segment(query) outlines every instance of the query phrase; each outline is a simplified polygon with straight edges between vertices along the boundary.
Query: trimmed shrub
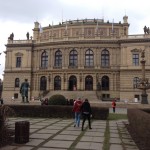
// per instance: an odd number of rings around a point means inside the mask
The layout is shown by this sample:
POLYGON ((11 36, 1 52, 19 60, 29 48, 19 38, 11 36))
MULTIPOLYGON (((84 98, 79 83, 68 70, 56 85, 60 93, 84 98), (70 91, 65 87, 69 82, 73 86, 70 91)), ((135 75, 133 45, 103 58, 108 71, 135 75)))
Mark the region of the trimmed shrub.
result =
MULTIPOLYGON (((74 117, 74 113, 72 112, 73 106, 65 105, 61 106, 57 105, 41 105, 43 106, 35 105, 9 105, 15 112, 17 117, 42 117, 59 118, 72 118, 74 117)), ((109 114, 109 108, 96 107, 92 107, 92 115, 93 115, 92 119, 96 119, 107 120, 107 118, 109 114)))
POLYGON ((50 97, 48 101, 48 105, 66 105, 67 101, 65 97, 62 95, 56 94, 58 95, 54 95, 50 97))
POLYGON ((7 119, 7 117, 11 115, 15 115, 15 114, 12 108, 9 107, 5 105, 1 105, 0 108, 0 147, 1 147, 8 144, 11 140, 10 140, 14 134, 14 131, 8 128, 7 119))
POLYGON ((127 113, 129 122, 129 126, 134 133, 136 135, 137 139, 142 139, 137 142, 141 143, 141 145, 148 145, 146 146, 150 147, 150 137, 149 139, 150 135, 150 114, 146 112, 143 112, 149 110, 147 109, 148 110, 141 109, 143 110, 137 109, 128 109, 127 113))

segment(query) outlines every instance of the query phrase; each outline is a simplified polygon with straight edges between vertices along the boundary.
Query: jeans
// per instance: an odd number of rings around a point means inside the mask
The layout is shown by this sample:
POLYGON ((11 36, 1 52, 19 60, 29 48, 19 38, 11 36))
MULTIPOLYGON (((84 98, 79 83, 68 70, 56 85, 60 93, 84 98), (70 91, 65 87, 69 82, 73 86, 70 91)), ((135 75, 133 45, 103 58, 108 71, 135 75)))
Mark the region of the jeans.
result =
POLYGON ((78 126, 79 128, 80 123, 80 119, 81 113, 79 112, 75 112, 75 126, 78 126))

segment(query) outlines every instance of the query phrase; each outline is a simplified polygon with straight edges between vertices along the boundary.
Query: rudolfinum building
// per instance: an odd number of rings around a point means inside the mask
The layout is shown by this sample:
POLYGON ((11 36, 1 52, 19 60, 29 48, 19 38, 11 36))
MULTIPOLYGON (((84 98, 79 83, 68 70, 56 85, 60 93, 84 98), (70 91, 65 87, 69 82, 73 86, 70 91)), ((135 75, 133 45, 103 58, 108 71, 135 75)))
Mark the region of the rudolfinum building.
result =
POLYGON ((55 94, 61 94, 70 99, 74 99, 78 96, 89 99, 89 101, 103 101, 115 98, 132 101, 136 98, 139 102, 141 99, 141 90, 136 88, 138 81, 142 76, 140 59, 141 61, 141 50, 145 50, 146 67, 146 72, 145 74, 146 78, 150 78, 150 34, 145 34, 129 35, 129 28, 128 17, 124 16, 122 21, 116 23, 114 22, 106 22, 102 19, 91 19, 73 20, 62 22, 57 25, 50 25, 41 28, 40 24, 37 22, 34 23, 33 33, 33 37, 28 37, 24 40, 16 40, 9 38, 5 48, 6 60, 4 73, 3 90, 3 99, 9 102, 13 98, 21 102, 21 96, 19 92, 20 86, 24 79, 28 79, 30 85, 29 94, 30 99, 35 100, 40 96, 43 97, 49 97, 55 94))

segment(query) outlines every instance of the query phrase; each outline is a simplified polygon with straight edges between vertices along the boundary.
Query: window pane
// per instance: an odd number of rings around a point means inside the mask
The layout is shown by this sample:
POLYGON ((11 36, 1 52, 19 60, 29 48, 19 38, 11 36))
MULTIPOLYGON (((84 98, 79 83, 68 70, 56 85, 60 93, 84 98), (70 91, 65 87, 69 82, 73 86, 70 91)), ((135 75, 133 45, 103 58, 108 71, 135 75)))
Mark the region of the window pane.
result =
POLYGON ((89 49, 86 51, 85 58, 85 66, 94 66, 94 60, 93 51, 89 49))
POLYGON ((43 52, 41 56, 41 67, 43 68, 47 68, 48 66, 48 56, 47 52, 43 52))
POLYGON ((60 50, 58 50, 55 54, 55 66, 60 67, 62 66, 62 54, 60 50))
POLYGON ((69 58, 69 66, 77 66, 77 51, 76 50, 72 50, 70 53, 69 58))
POLYGON ((139 54, 133 54, 132 56, 133 62, 134 67, 135 66, 139 66, 139 54))
POLYGON ((21 57, 16 57, 16 66, 17 68, 21 67, 21 57))
POLYGON ((105 50, 102 51, 101 56, 101 66, 104 67, 109 67, 109 51, 105 49, 105 50))

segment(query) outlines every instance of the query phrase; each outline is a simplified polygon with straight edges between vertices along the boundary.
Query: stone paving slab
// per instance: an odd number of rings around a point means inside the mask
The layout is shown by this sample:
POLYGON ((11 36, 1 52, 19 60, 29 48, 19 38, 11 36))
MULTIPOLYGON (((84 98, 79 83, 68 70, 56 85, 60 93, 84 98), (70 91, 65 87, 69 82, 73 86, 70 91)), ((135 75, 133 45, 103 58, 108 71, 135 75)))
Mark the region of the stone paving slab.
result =
POLYGON ((69 135, 80 135, 81 133, 81 128, 80 131, 74 131, 66 130, 61 132, 60 134, 66 135, 64 134, 69 135))
POLYGON ((74 141, 70 141, 58 140, 51 140, 49 141, 43 145, 44 147, 57 148, 69 148, 73 142, 74 141))
POLYGON ((33 146, 37 146, 45 140, 43 139, 31 139, 30 137, 29 143, 28 141, 25 145, 33 146))
POLYGON ((32 134, 31 133, 30 138, 41 139, 47 139, 53 135, 54 134, 41 134, 33 133, 35 134, 32 134))
POLYGON ((110 146, 110 150, 124 150, 122 146, 122 145, 115 144, 111 144, 110 146))
POLYGON ((110 139, 110 143, 117 144, 122 144, 122 142, 120 138, 115 138, 117 137, 113 138, 115 137, 111 138, 110 139))
POLYGON ((51 125, 45 128, 45 129, 58 130, 65 128, 64 127, 51 125))
POLYGON ((139 150, 137 146, 133 145, 135 146, 131 145, 125 145, 125 148, 128 150, 139 150))
POLYGON ((44 129, 39 130, 41 131, 37 131, 37 133, 41 133, 45 134, 50 133, 48 134, 55 133, 56 133, 60 130, 52 130, 44 129))
POLYGON ((88 132, 88 131, 83 135, 90 136, 100 137, 98 136, 103 137, 104 135, 104 131, 103 133, 95 132, 88 132))
POLYGON ((73 141, 78 137, 74 135, 58 135, 56 136, 52 139, 57 140, 62 140, 73 141))
POLYGON ((41 125, 30 125, 30 128, 37 129, 42 129, 44 127, 41 125))
MULTIPOLYGON (((30 138, 28 143, 24 144, 19 144, 13 143, 12 145, 4 147, 2 150, 28 150, 32 149, 39 150, 68 150, 72 149, 77 150, 102 150, 105 138, 104 135, 106 128, 106 121, 102 120, 92 120, 92 130, 88 129, 88 121, 85 122, 84 131, 81 131, 81 127, 76 127, 74 127, 74 119, 59 119, 39 118, 11 118, 9 121, 11 125, 9 126, 13 129, 15 126, 15 122, 18 121, 23 120, 21 121, 28 120, 30 123, 30 138)), ((110 150, 123 150, 123 146, 128 150, 138 150, 137 146, 135 144, 132 140, 132 139, 127 130, 124 123, 128 121, 126 120, 120 120, 116 121, 109 121, 110 137, 109 141, 110 145, 110 150)), ((81 126, 82 120, 81 121, 80 126, 81 126)))
POLYGON ((102 150, 103 144, 102 143, 98 143, 86 142, 79 142, 75 148, 76 148, 84 150, 86 149, 87 150, 102 150))
POLYGON ((31 150, 35 147, 23 146, 22 147, 18 147, 17 150, 31 150))
POLYGON ((119 138, 119 134, 113 133, 111 133, 110 136, 112 138, 119 138))
POLYGON ((88 136, 83 136, 80 141, 84 142, 82 141, 89 142, 87 141, 91 142, 95 142, 102 143, 104 142, 104 137, 92 137, 90 136, 86 137, 88 136))
POLYGON ((36 150, 66 150, 68 149, 64 149, 58 148, 60 149, 56 148, 45 148, 41 147, 43 148, 39 148, 36 150))

